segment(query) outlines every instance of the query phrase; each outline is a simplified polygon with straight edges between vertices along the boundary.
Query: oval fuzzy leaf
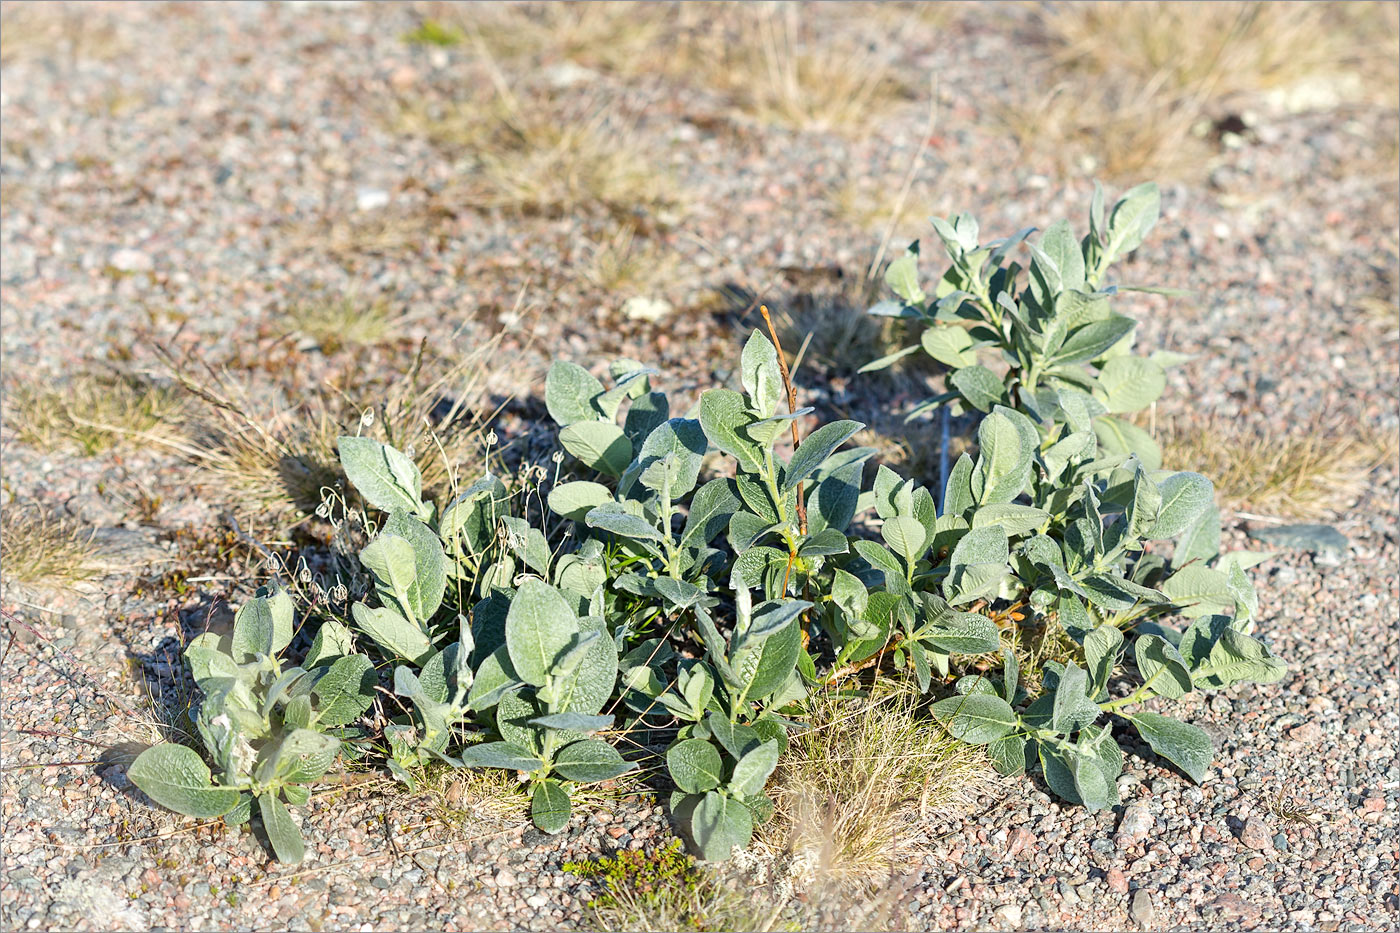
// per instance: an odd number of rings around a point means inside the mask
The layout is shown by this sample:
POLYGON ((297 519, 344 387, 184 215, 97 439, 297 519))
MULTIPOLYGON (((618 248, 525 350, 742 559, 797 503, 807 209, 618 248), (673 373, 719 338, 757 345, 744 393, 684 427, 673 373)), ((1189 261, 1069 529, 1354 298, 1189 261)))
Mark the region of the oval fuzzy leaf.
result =
POLYGON ((1138 712, 1129 717, 1142 737, 1156 753, 1179 767, 1196 783, 1203 781, 1214 755, 1213 744, 1208 734, 1200 728, 1160 714, 1149 712, 1138 712))
POLYGON ((864 427, 860 422, 841 420, 826 424, 814 431, 802 440, 786 469, 781 487, 784 492, 795 487, 818 469, 836 449, 864 427))
POLYGON ((707 739, 693 738, 674 743, 666 754, 667 767, 673 781, 683 792, 694 794, 705 793, 720 785, 723 777, 723 766, 719 751, 707 739))
POLYGON ((1050 518, 1050 514, 1042 509, 1013 503, 990 503, 979 508, 972 514, 971 526, 975 529, 995 524, 1001 526, 1008 537, 1025 534, 1046 524, 1050 518))
POLYGON ((1135 356, 1121 356, 1108 359, 1098 377, 1098 386, 1103 391, 1106 406, 1111 413, 1129 413, 1138 411, 1158 400, 1164 391, 1166 382, 1165 373, 1161 366, 1149 359, 1135 356))
POLYGON ((1087 672, 1072 662, 1064 666, 1053 696, 1051 727, 1061 733, 1070 734, 1094 723, 1101 714, 1101 709, 1088 694, 1090 687, 1087 672))
POLYGON ((602 414, 594 407, 593 400, 605 392, 603 385, 583 367, 567 361, 557 361, 552 364, 546 378, 545 397, 547 410, 551 417, 561 428, 580 422, 602 420, 602 414))
POLYGON ((554 771, 568 780, 584 783, 609 780, 633 769, 634 765, 625 761, 611 745, 601 739, 589 739, 568 744, 557 754, 554 764, 554 771))
POLYGON ((770 740, 751 750, 736 762, 730 784, 734 791, 742 796, 753 796, 761 793, 768 778, 776 766, 780 752, 780 743, 775 740, 770 740))
POLYGON ((1206 511, 1214 505, 1214 491, 1212 482, 1201 474, 1190 472, 1176 472, 1157 485, 1161 496, 1161 505, 1156 519, 1143 535, 1150 540, 1159 540, 1169 538, 1186 531, 1206 511))
POLYGON ((211 783, 211 772, 197 752, 185 746, 167 743, 145 749, 129 767, 127 773, 130 780, 153 800, 171 810, 200 819, 211 819, 232 811, 240 803, 240 791, 213 787, 211 783))
POLYGON ((548 497, 548 504, 551 511, 562 517, 582 522, 589 511, 593 508, 613 501, 612 493, 605 485, 588 481, 575 481, 561 484, 552 489, 548 497))
POLYGON ((412 548, 414 566, 412 583, 408 586, 407 596, 416 617, 426 623, 431 619, 441 605, 446 589, 447 563, 441 540, 434 531, 421 521, 402 511, 394 511, 381 529, 381 533, 399 537, 408 542, 412 548))
POLYGON ((691 815, 691 835, 702 859, 709 861, 721 861, 729 858, 734 848, 745 848, 751 839, 753 826, 752 812, 743 802, 710 790, 696 806, 691 815))
POLYGON ((1108 220, 1105 252, 1112 259, 1117 259, 1136 249, 1156 223, 1160 212, 1160 192, 1155 182, 1146 182, 1130 189, 1115 203, 1108 220))
POLYGON ((1076 362, 1092 360, 1102 355, 1129 335, 1136 328, 1136 320, 1122 315, 1111 314, 1108 318, 1083 325, 1071 333, 1062 346, 1047 363, 1047 368, 1076 362))
POLYGON ((881 529, 882 536, 891 549, 902 558, 907 566, 912 568, 922 554, 927 542, 925 528, 917 519, 908 515, 895 515, 885 521, 881 529))
POLYGON ((499 741, 469 746, 458 756, 464 767, 499 768, 507 770, 531 772, 541 767, 542 761, 527 750, 512 743, 499 741))
POLYGON ((657 492, 667 489, 672 499, 678 500, 695 487, 708 443, 699 421, 685 418, 673 418, 659 425, 648 434, 640 449, 635 469, 643 486, 657 492))
POLYGON ((973 340, 964 328, 955 326, 935 325, 926 329, 921 336, 921 345, 928 355, 952 369, 956 369, 977 364, 977 355, 973 340))
POLYGON ((551 714, 531 719, 529 723, 554 729, 569 730, 587 733, 605 730, 612 726, 615 717, 607 715, 592 715, 574 712, 564 712, 551 714))
POLYGON ((421 501, 422 487, 421 473, 412 460, 400 451, 369 438, 349 436, 341 436, 336 441, 342 467, 349 481, 369 505, 384 512, 400 509, 419 515, 426 515, 431 508, 421 501))
POLYGON ((934 703, 930 709, 935 718, 956 738, 973 745, 985 745, 1010 733, 1017 727, 1017 718, 1010 705, 1000 697, 984 694, 972 694, 953 697, 934 703))
POLYGON ((400 658, 419 664, 425 662, 432 652, 432 645, 425 633, 394 610, 387 607, 370 607, 360 601, 352 604, 352 616, 357 628, 367 635, 391 658, 400 658))
POLYGON ((528 579, 521 586, 512 600, 507 616, 505 630, 507 648, 511 662, 520 679, 534 686, 543 686, 557 659, 580 632, 578 618, 569 601, 554 588, 536 579, 528 579))
POLYGON ((285 806, 273 794, 269 793, 258 797, 259 810, 265 832, 279 861, 285 864, 293 865, 302 862, 305 853, 303 839, 299 828, 293 820, 285 806))
POLYGON ((922 635, 920 640, 951 654, 962 655, 979 655, 997 651, 1000 643, 996 624, 990 619, 977 613, 959 612, 949 612, 941 618, 939 624, 922 635))
POLYGON ((537 784, 532 796, 531 811, 532 819, 537 828, 548 834, 557 834, 566 828, 571 818, 572 806, 568 792, 557 783, 550 780, 537 784))
POLYGON ((700 421, 705 434, 711 444, 736 459, 744 471, 751 473, 760 472, 764 450, 746 431, 760 420, 752 413, 739 393, 725 389, 711 389, 702 395, 700 401, 700 421))
POLYGON ((1175 699, 1191 691, 1193 687, 1191 675, 1184 660, 1176 648, 1159 635, 1147 634, 1139 637, 1133 646, 1139 671, 1145 682, 1151 682, 1151 688, 1157 695, 1175 699))
POLYGON ((949 381, 970 405, 984 412, 989 411, 1004 398, 1004 382, 988 368, 974 364, 957 370, 949 376, 949 381))
POLYGON ((1023 442, 1022 433, 1011 416, 1001 411, 997 411, 984 418, 978 429, 979 455, 971 477, 971 489, 980 504, 1009 503, 1020 494, 1030 480, 1034 449, 1023 442))
POLYGON ((784 394, 784 389, 776 349, 769 339, 758 330, 754 330, 746 342, 741 354, 741 381, 754 409, 763 418, 773 417, 784 394))
POLYGON ((372 705, 376 683, 372 662, 366 656, 357 654, 337 658, 316 682, 313 691, 316 697, 317 722, 324 726, 337 727, 351 724, 372 705))
POLYGON ((626 510, 621 504, 610 502, 590 510, 585 517, 585 522, 588 526, 615 534, 625 538, 643 541, 659 541, 664 539, 662 533, 645 519, 626 510))
POLYGON ((579 421, 564 427, 559 433, 559 441, 562 446, 588 468, 615 477, 621 476, 633 458, 633 447, 622 428, 612 422, 596 421, 579 421))

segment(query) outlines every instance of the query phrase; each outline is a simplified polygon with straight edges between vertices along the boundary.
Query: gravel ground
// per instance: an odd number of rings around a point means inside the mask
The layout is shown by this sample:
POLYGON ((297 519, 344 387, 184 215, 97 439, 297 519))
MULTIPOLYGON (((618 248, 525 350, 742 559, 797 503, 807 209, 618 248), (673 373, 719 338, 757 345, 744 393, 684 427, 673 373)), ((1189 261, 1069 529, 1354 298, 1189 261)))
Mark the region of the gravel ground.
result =
MULTIPOLYGON (((802 308, 838 300, 862 274, 879 239, 832 208, 831 187, 857 175, 898 180, 919 148, 927 113, 916 100, 898 107, 862 138, 785 130, 734 117, 712 93, 560 67, 511 77, 617 101, 685 193, 681 215, 653 237, 677 264, 658 292, 679 310, 659 325, 621 317, 616 299, 584 281, 589 240, 606 234, 599 218, 426 209, 460 169, 438 147, 394 129, 394 100, 486 80, 466 50, 410 47, 399 38, 417 22, 407 5, 245 4, 46 6, 40 30, 7 18, 3 73, 3 359, 6 379, 50 380, 105 360, 153 366, 152 345, 250 365, 267 397, 292 396, 345 362, 281 339, 287 309, 309 289, 382 295, 409 314, 399 346, 357 353, 349 364, 395 372, 420 338, 446 354, 500 334, 516 362, 489 377, 517 421, 535 414, 544 359, 622 354, 658 363, 682 395, 730 375, 736 334, 754 324, 706 296, 726 284, 765 289, 774 307, 802 308)), ((99 577, 73 589, 7 587, 0 767, 0 925, 8 929, 552 929, 582 925, 583 884, 559 865, 620 846, 648 847, 669 833, 663 809, 642 798, 580 815, 561 837, 484 819, 444 820, 433 803, 355 786, 325 791, 302 816, 309 861, 294 871, 272 864, 255 837, 200 828, 149 805, 124 777, 131 750, 156 736, 148 695, 171 683, 179 636, 249 591, 248 564, 203 558, 220 513, 188 465, 156 448, 126 445, 93 457, 30 448, 5 433, 3 502, 56 508, 103 532, 99 577), (176 593, 154 581, 177 565, 209 578, 176 593)), ((1397 465, 1389 462, 1333 525, 1349 540, 1345 552, 1287 550, 1258 568, 1263 634, 1293 669, 1281 684, 1192 699, 1182 712, 1217 739, 1215 774, 1195 788, 1138 748, 1119 782, 1126 805, 1097 815, 1058 805, 1030 780, 1009 783, 945 826, 937 853, 894 880, 896 928, 1395 929, 1398 916, 1397 593, 1397 465)), ((1141 298, 1141 343, 1198 354, 1173 376, 1159 416, 1190 419, 1212 414, 1293 425, 1323 416, 1347 430, 1396 432, 1400 336, 1393 313, 1397 275, 1396 186, 1375 156, 1396 143, 1394 115, 1339 107, 1311 114, 1262 111, 1246 143, 1223 151, 1201 180, 1164 185, 1163 223, 1122 275, 1137 282, 1191 287, 1190 299, 1141 298)), ((917 217, 968 208, 992 231, 1084 213, 1089 183, 1016 156, 990 114, 1016 88, 1017 14, 1003 7, 904 35, 892 52, 906 71, 939 75, 940 121, 915 185, 918 208, 896 236, 923 235, 917 217)), ((868 418, 871 401, 841 362, 817 361, 829 381, 808 391, 814 404, 868 418)), ((1237 515, 1233 543, 1278 522, 1237 515)))

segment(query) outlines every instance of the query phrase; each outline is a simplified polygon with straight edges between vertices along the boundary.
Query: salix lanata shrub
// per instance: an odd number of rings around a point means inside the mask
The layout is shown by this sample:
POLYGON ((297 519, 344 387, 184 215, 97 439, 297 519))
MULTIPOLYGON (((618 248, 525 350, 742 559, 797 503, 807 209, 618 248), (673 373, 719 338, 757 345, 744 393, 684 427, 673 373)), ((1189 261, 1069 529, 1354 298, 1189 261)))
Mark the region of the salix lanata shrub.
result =
MULTIPOLYGON (((568 825, 576 787, 664 765, 673 813, 701 857, 723 859, 773 813, 765 789, 813 690, 860 689, 863 677, 910 677, 929 698, 929 711, 957 738, 983 747, 1005 775, 1036 768, 1056 795, 1094 809, 1114 805, 1123 758, 1114 734, 1130 726, 1161 756, 1195 780, 1204 780, 1214 751, 1205 731, 1149 707, 1150 700, 1282 677, 1285 668, 1251 632, 1259 610, 1245 571, 1255 556, 1219 553, 1220 525, 1208 479, 1162 469, 1156 445, 1128 416, 1158 398, 1174 356, 1132 354, 1134 320, 1111 310, 1110 264, 1139 246, 1159 211, 1155 187, 1139 186, 1106 212, 1096 191, 1088 236, 1078 241, 1065 223, 984 245, 970 216, 934 223, 952 262, 928 292, 919 280, 917 247, 890 266, 888 280, 898 298, 872 310, 926 322, 920 347, 946 366, 948 390, 918 410, 950 404, 981 412, 976 456, 964 455, 949 472, 939 494, 884 467, 868 469, 873 449, 846 446, 863 425, 841 419, 806 432, 777 347, 756 331, 741 351, 738 387, 709 389, 685 412, 651 383, 657 373, 630 359, 611 364, 606 383, 578 364, 555 362, 544 395, 570 465, 539 504, 490 474, 443 503, 425 500, 419 470, 406 454, 366 437, 341 437, 340 456, 350 483, 383 520, 359 560, 374 582, 368 597, 352 606, 350 630, 328 619, 303 667, 279 673, 283 635, 236 635, 230 645, 197 641, 186 654, 206 695, 199 722, 226 722, 238 741, 200 726, 218 780, 192 750, 163 745, 142 755, 131 776, 159 802, 192 815, 245 817, 255 797, 270 828, 290 823, 276 795, 298 802, 302 779, 324 772, 347 725, 369 707, 374 678, 333 677, 338 665, 369 673, 371 660, 394 699, 383 734, 388 770, 411 785, 426 767, 508 768, 531 786, 534 823, 551 833, 568 825), (1070 646, 1024 684, 1014 646, 1029 639, 1070 646), (1011 256, 1023 243, 1032 258, 1024 269, 1011 256), (1170 560, 1147 542, 1175 541, 1170 560)), ((291 605, 275 594, 250 603, 289 632, 291 605)))

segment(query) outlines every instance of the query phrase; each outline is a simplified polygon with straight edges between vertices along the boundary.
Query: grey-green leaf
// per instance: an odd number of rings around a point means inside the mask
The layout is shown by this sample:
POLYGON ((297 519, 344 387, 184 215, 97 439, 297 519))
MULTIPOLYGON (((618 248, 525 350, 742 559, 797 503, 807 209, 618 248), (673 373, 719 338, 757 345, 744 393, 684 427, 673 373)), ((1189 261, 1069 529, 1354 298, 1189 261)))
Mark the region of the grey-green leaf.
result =
POLYGON ((604 386, 584 368, 568 361, 557 361, 552 364, 546 379, 545 401, 549 414, 561 428, 580 422, 601 421, 603 416, 592 401, 604 392, 604 386))
POLYGON ((671 746, 666 755, 667 767, 672 779, 678 788, 687 793, 703 793, 719 786, 723 777, 723 769, 721 757, 714 745, 704 739, 694 738, 681 741, 671 746))
POLYGON ((541 767, 542 762, 529 751, 517 745, 502 741, 498 741, 469 746, 462 751, 460 759, 465 767, 498 768, 507 770, 531 772, 541 767))
POLYGON ((1159 540, 1172 537, 1186 530, 1209 508, 1214 505, 1214 491, 1212 482, 1201 474, 1190 472, 1176 472, 1157 485, 1163 499, 1157 518, 1144 535, 1151 540, 1159 540))
POLYGON ((768 778, 776 767, 781 749, 779 741, 775 739, 766 742, 751 750, 736 762, 729 786, 741 796, 752 796, 761 793, 768 778))
POLYGON ((609 780, 631 770, 636 766, 625 761, 611 745, 601 739, 588 739, 574 742, 564 747, 555 758, 554 771, 568 780, 584 783, 609 780))
POLYGON ((980 365, 970 365, 957 370, 949 376, 949 381, 973 407, 985 412, 1004 399, 1004 385, 1002 380, 989 369, 980 365))
POLYGON ((952 697, 933 704, 930 709, 935 718, 956 738, 973 745, 983 745, 1005 736, 1016 728, 1017 718, 1010 705, 1001 697, 985 694, 972 694, 952 697))
POLYGON ((211 819, 232 811, 240 803, 240 791, 212 786, 210 770, 197 752, 185 746, 167 743, 154 746, 143 751, 128 768, 127 777, 140 789, 159 804, 182 814, 202 819, 211 819))
POLYGON ((399 451, 370 438, 349 436, 340 436, 336 442, 342 467, 351 483, 370 506, 383 511, 401 509, 426 517, 432 508, 421 501, 422 491, 421 473, 411 459, 399 451))
POLYGON ((753 821, 752 812, 744 803, 732 797, 725 796, 715 791, 709 791, 695 808, 691 816, 691 834, 703 860, 718 861, 728 859, 736 847, 741 848, 746 847, 752 835, 753 821))
POLYGON ((579 620, 569 601, 558 590, 536 579, 527 579, 513 597, 507 616, 505 629, 508 654, 516 672, 522 680, 535 686, 543 686, 557 658, 580 632, 579 620))
POLYGON ((761 470, 764 448, 747 434, 747 429, 759 420, 749 409, 740 393, 725 389, 713 389, 702 394, 700 402, 700 422, 709 442, 724 452, 736 458, 743 469, 750 474, 761 470))
POLYGON ((1129 717, 1143 738, 1155 752, 1179 767, 1197 783, 1203 781, 1214 755, 1213 744, 1208 734, 1198 727, 1152 712, 1138 712, 1129 717))
POLYGON ((827 458, 843 443, 864 427, 862 423, 846 420, 838 420, 822 426, 803 439, 787 467, 783 480, 782 492, 791 489, 818 469, 827 458))
POLYGON ((1174 646, 1159 635, 1147 634, 1139 637, 1133 646, 1139 671, 1145 682, 1150 681, 1152 689, 1157 695, 1175 699, 1193 690, 1192 678, 1186 663, 1174 646))
POLYGON ((424 632, 393 609, 386 607, 372 608, 361 602, 352 604, 352 616, 357 627, 374 641, 389 658, 401 658, 419 664, 423 663, 432 652, 432 645, 424 632))
POLYGON ((298 864, 303 860, 305 852, 301 832, 284 805, 271 792, 258 796, 258 805, 264 829, 279 861, 291 865, 298 864))
POLYGON ((572 809, 569 793, 560 785, 553 781, 545 781, 536 785, 532 796, 531 811, 532 820, 539 829, 548 834, 556 834, 564 830, 570 821, 572 809))
POLYGON ((559 443, 572 455, 590 469, 615 477, 620 477, 633 458, 633 447, 622 428, 612 422, 596 421, 580 421, 568 425, 559 432, 559 443))
POLYGON ((552 489, 548 497, 548 505, 554 513, 563 517, 582 522, 590 509, 613 501, 612 493, 607 487, 599 483, 588 481, 575 481, 561 484, 552 489))

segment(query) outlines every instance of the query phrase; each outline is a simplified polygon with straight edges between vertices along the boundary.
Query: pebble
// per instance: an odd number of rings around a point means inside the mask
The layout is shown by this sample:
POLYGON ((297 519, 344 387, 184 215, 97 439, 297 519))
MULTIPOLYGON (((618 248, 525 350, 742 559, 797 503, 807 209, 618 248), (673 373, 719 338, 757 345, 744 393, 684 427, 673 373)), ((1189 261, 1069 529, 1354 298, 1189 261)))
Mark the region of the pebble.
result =
POLYGON ((1146 889, 1139 888, 1133 895, 1130 906, 1130 914, 1133 920, 1141 927, 1148 927, 1155 918, 1155 908, 1151 896, 1146 889))
POLYGON ((109 258, 109 265, 115 270, 125 273, 134 273, 150 271, 154 266, 154 261, 148 253, 133 248, 122 248, 114 251, 109 258))
POLYGON ((1146 837, 1154 825, 1154 820, 1148 802, 1139 800, 1129 804, 1125 809, 1118 826, 1118 847, 1122 849, 1146 837))
POLYGON ((1273 847, 1272 840, 1273 830, 1263 818, 1256 816, 1251 816, 1246 820, 1238 838, 1246 846, 1257 851, 1271 851, 1273 847))
POLYGON ((1020 929, 1022 922, 1023 910, 1020 906, 1007 904, 997 907, 993 912, 994 919, 998 926, 1005 929, 1020 929))

